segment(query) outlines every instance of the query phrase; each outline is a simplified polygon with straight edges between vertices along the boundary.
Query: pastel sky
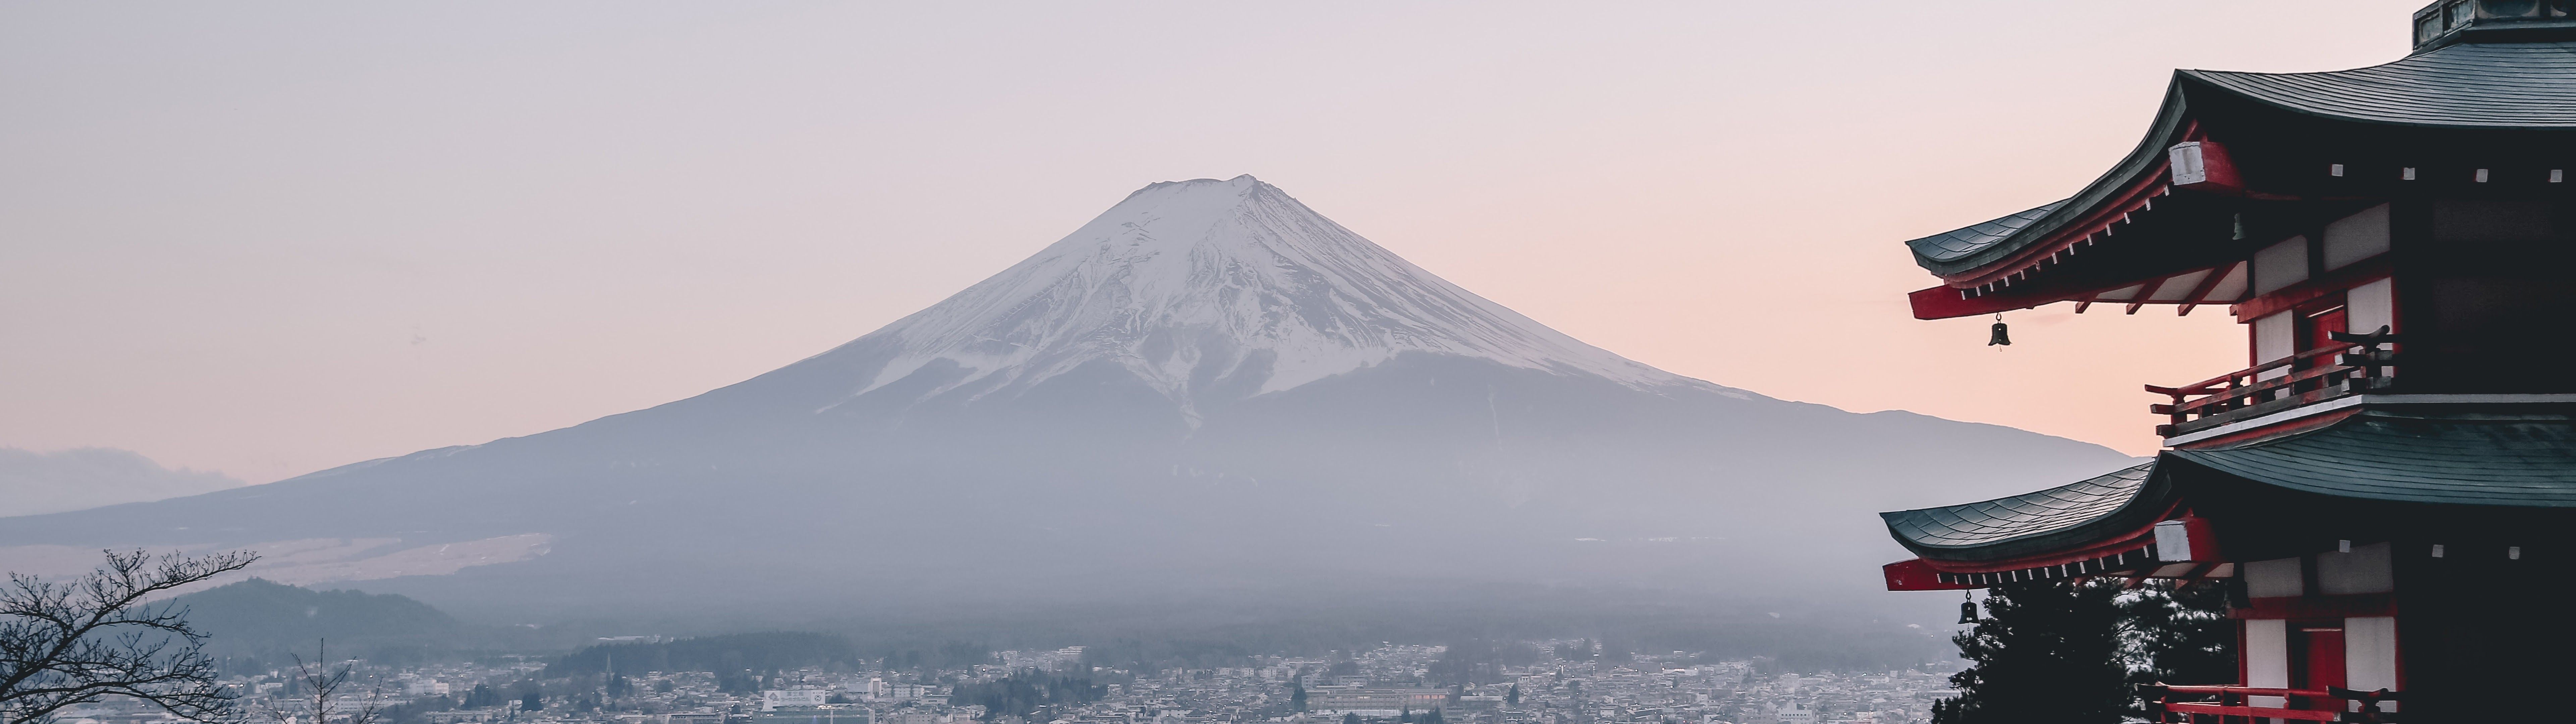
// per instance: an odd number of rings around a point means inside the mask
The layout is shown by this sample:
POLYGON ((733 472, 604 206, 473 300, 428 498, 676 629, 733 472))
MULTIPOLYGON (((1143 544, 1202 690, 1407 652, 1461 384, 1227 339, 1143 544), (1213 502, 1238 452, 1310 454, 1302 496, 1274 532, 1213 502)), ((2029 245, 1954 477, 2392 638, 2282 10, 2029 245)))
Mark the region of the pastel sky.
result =
POLYGON ((2402 56, 2412 1, 1852 2, 1837 3, 925 3, 10 3, 0 13, 0 447, 109 446, 257 482, 414 450, 532 433, 697 394, 819 352, 930 304, 1038 250, 1147 182, 1252 173, 1433 272, 1591 343, 1680 374, 1860 411, 1896 408, 2064 435, 2143 454, 2156 446, 2141 384, 2193 381, 2242 365, 2244 335, 2220 309, 2013 313, 2014 347, 1984 347, 1986 320, 1912 321, 1902 294, 1932 284, 1898 242, 2052 201, 2080 188, 2139 140, 2174 67, 2304 72, 2370 65, 2402 56))

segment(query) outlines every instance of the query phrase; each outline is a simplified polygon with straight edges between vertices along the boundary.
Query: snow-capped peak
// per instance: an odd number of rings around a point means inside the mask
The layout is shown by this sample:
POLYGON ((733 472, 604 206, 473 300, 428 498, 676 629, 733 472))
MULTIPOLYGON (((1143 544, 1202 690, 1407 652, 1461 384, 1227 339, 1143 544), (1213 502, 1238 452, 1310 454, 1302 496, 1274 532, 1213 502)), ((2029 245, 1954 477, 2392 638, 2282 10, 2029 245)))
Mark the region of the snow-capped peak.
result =
POLYGON ((1121 365, 1187 407, 1193 395, 1192 380, 1228 379, 1266 371, 1259 393, 1285 390, 1413 352, 1470 356, 1522 368, 1591 375, 1640 388, 1678 383, 1714 387, 1622 358, 1569 337, 1441 279, 1316 213, 1277 188, 1246 175, 1226 180, 1202 179, 1147 185, 1068 236, 991 278, 859 340, 890 342, 900 350, 858 393, 901 379, 941 359, 968 371, 944 390, 1004 374, 998 389, 1030 385, 1102 358, 1121 365))

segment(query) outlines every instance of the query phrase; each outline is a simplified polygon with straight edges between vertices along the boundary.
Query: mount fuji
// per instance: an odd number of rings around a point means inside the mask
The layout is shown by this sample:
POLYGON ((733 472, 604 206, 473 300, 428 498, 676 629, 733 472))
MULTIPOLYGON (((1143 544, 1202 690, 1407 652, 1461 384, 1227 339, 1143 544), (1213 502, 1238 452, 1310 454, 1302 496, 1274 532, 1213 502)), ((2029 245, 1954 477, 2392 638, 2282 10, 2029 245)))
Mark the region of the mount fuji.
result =
POLYGON ((942 303, 823 356, 852 358, 878 371, 860 395, 936 366, 961 374, 930 394, 965 388, 1003 392, 1024 390, 1094 362, 1116 365, 1179 405, 1193 421, 1199 396, 1239 397, 1279 392, 1414 353, 1477 359, 1509 367, 1600 378, 1641 390, 1695 382, 1592 347, 1446 282, 1321 216, 1282 192, 1247 175, 1224 181, 1163 182, 1140 189, 1108 212, 1034 256, 942 303), (890 346, 895 357, 880 363, 877 353, 890 346))
POLYGON ((1663 371, 1581 342, 1429 273, 1250 176, 1150 184, 1024 261, 939 303, 834 349, 695 397, 549 432, 348 465, 278 482, 191 497, 0 521, 0 557, 105 545, 268 550, 267 578, 293 583, 356 580, 453 607, 569 611, 616 600, 681 612, 718 607, 959 601, 1031 591, 1100 598, 1237 588, 1587 582, 1860 590, 1875 583, 1874 565, 1899 557, 1870 512, 2030 489, 2119 467, 2128 458, 2104 447, 2005 428, 1895 412, 1861 414, 1772 398, 1663 371))

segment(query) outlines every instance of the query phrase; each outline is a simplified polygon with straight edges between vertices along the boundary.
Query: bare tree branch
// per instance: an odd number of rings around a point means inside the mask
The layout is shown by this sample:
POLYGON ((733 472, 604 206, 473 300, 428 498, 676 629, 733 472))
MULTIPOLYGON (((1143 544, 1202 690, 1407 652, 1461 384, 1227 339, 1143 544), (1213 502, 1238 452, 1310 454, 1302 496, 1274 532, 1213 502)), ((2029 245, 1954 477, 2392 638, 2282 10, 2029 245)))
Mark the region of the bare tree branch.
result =
MULTIPOLYGON (((375 724, 380 715, 381 689, 371 688, 360 710, 344 715, 336 714, 334 700, 347 685, 354 672, 354 666, 345 663, 334 669, 328 665, 327 640, 317 640, 317 657, 309 663, 299 655, 291 655, 296 664, 297 678, 311 697, 312 724, 375 724)), ((289 721, 293 716, 292 712, 273 710, 267 712, 267 718, 280 722, 289 721)))
POLYGON ((150 600, 174 590, 248 567, 258 556, 245 550, 195 557, 174 554, 154 557, 140 550, 129 553, 106 551, 103 566, 66 584, 12 572, 0 590, 0 724, 44 724, 65 708, 121 696, 147 702, 184 719, 214 723, 232 718, 235 696, 217 686, 214 661, 202 651, 206 635, 187 624, 187 609, 150 600))

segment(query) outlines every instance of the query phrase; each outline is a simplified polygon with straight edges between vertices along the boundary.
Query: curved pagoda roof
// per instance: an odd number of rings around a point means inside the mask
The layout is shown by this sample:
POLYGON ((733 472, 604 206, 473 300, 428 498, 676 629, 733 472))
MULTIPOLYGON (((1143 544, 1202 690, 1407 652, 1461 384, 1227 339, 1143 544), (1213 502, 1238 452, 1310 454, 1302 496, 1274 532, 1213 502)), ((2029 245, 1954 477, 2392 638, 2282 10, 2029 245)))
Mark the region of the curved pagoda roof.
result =
POLYGON ((2162 508, 2139 515, 2119 515, 2123 512, 2148 506, 2136 506, 2155 467, 2153 461, 2073 483, 2026 494, 1960 505, 1884 513, 1880 514, 1897 541, 1927 558, 1958 560, 1984 560, 2008 558, 2082 545, 2107 534, 2154 524, 2162 508))
POLYGON ((2261 108, 2322 122, 2392 130, 2515 131, 2576 130, 2576 37, 2560 37, 2547 42, 2460 42, 2373 67, 2317 73, 2261 73, 2196 70, 2176 70, 2149 134, 2115 166, 2072 197, 1974 225, 1907 241, 1918 263, 1954 289, 1988 293, 2022 279, 2129 220, 2129 214, 2155 208, 2157 196, 2168 195, 2167 148, 2204 137, 2203 116, 2212 108, 2261 108))
POLYGON ((2229 486, 2252 484, 2341 499, 2521 508, 2576 508, 2576 421, 2564 415, 2425 416, 2366 409, 2330 425, 2304 432, 2222 447, 2164 451, 2152 462, 2047 490, 1981 502, 1881 514, 1893 537, 1926 560, 1970 563, 2009 560, 2130 542, 2190 500, 2173 478, 2187 470, 2216 472, 2229 486))
POLYGON ((2000 243, 2048 215, 2066 203, 2062 200, 1967 227, 1905 242, 1919 258, 1940 262, 1945 262, 1969 256, 2000 243))
POLYGON ((2178 74, 2243 97, 2295 112, 2361 123, 2483 129, 2576 128, 2576 43, 2457 44, 2382 65, 2343 71, 2308 73, 2264 73, 2182 70, 2178 74))
POLYGON ((2244 445, 2167 451, 2164 455, 2245 480, 2320 495, 2382 501, 2576 509, 2576 424, 2562 416, 2468 417, 2422 417, 2371 410, 2322 429, 2244 445))

